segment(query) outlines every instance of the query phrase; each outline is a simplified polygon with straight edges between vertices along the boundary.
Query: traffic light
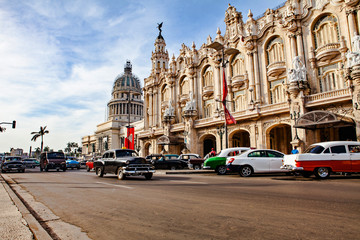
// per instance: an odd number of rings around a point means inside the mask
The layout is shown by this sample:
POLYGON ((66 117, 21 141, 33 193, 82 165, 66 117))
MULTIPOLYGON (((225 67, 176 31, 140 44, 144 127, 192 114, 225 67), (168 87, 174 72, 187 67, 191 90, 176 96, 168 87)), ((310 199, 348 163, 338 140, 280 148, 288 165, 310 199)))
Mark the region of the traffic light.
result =
POLYGON ((12 123, 12 128, 15 129, 16 127, 16 123, 15 119, 12 123))

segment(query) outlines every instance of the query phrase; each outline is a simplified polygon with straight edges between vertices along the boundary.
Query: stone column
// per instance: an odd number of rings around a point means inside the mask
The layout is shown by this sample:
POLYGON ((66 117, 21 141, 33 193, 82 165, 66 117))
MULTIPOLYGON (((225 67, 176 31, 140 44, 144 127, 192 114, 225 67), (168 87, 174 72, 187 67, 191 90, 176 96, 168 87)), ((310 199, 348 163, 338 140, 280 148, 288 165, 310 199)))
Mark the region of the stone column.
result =
POLYGON ((253 54, 253 60, 254 60, 253 64, 254 70, 255 88, 255 102, 260 103, 261 101, 261 89, 259 73, 258 58, 258 53, 256 49, 253 54))
POLYGON ((296 35, 292 33, 290 34, 289 35, 291 46, 291 50, 292 56, 291 60, 292 59, 296 56, 297 56, 297 51, 296 47, 297 49, 296 38, 295 40, 296 36, 296 35))
POLYGON ((220 65, 217 64, 214 69, 214 85, 215 99, 221 99, 221 83, 220 79, 221 73, 221 69, 220 65))
POLYGON ((159 98, 158 100, 159 96, 159 95, 157 91, 156 91, 153 93, 154 97, 153 95, 154 105, 154 113, 153 111, 154 117, 154 124, 152 125, 157 126, 159 126, 159 98))
POLYGON ((303 48, 302 33, 303 32, 299 31, 296 34, 297 50, 299 57, 300 55, 302 59, 301 59, 304 63, 305 64, 306 64, 303 48))
POLYGON ((349 26, 350 40, 354 35, 354 33, 358 34, 358 32, 356 28, 356 26, 355 13, 356 13, 354 9, 350 9, 346 11, 347 19, 349 26))
MULTIPOLYGON (((249 63, 248 69, 250 69, 249 73, 248 71, 249 79, 249 89, 253 89, 253 91, 255 86, 254 83, 254 66, 253 53, 250 51, 247 52, 248 58, 248 65, 249 63)), ((248 91, 249 97, 248 95, 248 99, 255 99, 251 96, 252 92, 250 91, 248 91)))
POLYGON ((148 94, 149 96, 149 102, 148 100, 149 105, 146 110, 148 112, 149 116, 148 127, 152 127, 153 125, 153 98, 152 89, 150 89, 148 94))

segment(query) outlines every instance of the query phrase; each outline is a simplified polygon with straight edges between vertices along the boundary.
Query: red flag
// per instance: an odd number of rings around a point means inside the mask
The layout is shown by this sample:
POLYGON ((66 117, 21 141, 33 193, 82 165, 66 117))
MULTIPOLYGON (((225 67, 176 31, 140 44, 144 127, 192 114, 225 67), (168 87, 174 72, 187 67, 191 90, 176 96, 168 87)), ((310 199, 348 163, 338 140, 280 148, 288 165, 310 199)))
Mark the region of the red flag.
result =
POLYGON ((228 88, 225 76, 225 72, 223 68, 223 94, 222 101, 224 109, 226 124, 236 124, 236 121, 232 116, 228 110, 226 106, 226 99, 228 92, 228 88))
POLYGON ((223 68, 223 93, 222 102, 224 103, 226 102, 226 98, 228 93, 228 88, 225 76, 225 72, 223 68))
POLYGON ((134 127, 127 127, 127 137, 125 139, 125 148, 129 149, 133 149, 134 151, 134 127))

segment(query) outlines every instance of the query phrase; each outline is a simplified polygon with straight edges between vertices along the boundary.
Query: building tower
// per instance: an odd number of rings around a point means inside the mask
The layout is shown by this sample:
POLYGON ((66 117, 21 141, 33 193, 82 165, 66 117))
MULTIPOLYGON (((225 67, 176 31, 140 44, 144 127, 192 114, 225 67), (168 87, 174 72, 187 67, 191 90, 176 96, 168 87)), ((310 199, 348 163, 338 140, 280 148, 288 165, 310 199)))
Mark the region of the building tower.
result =
POLYGON ((159 27, 159 34, 155 41, 154 45, 155 47, 155 52, 152 52, 152 58, 151 56, 152 64, 152 72, 155 73, 161 73, 159 72, 164 71, 169 68, 168 67, 169 58, 168 51, 165 49, 166 45, 165 41, 162 35, 161 34, 161 28, 162 24, 160 24, 159 27))

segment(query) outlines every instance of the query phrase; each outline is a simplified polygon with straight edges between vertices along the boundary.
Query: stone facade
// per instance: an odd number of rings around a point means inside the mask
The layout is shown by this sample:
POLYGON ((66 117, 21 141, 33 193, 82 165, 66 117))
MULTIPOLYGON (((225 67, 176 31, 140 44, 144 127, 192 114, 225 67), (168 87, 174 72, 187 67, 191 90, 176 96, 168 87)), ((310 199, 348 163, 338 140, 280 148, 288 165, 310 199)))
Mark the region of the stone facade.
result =
POLYGON ((190 47, 183 44, 178 57, 173 56, 170 62, 164 37, 160 33, 155 42, 155 49, 152 55, 152 70, 150 76, 144 80, 144 120, 142 129, 135 129, 140 143, 141 155, 145 156, 151 153, 167 152, 171 153, 192 152, 204 156, 213 146, 218 151, 223 147, 246 146, 275 149, 289 154, 293 146, 298 146, 300 151, 315 142, 335 140, 360 140, 360 48, 359 43, 360 13, 359 0, 290 0, 274 9, 269 9, 261 16, 255 19, 250 10, 244 22, 242 13, 230 4, 225 12, 226 31, 222 34, 218 28, 214 41, 210 36, 198 50, 194 44, 190 47), (224 69, 228 88, 227 107, 238 123, 224 126, 224 113, 221 101, 222 97, 222 73, 224 69))

